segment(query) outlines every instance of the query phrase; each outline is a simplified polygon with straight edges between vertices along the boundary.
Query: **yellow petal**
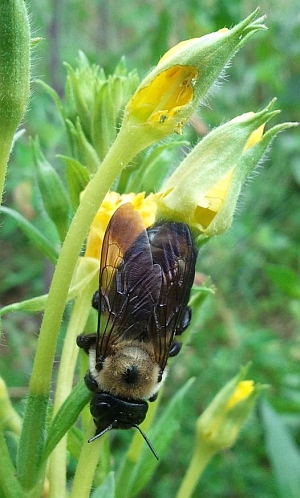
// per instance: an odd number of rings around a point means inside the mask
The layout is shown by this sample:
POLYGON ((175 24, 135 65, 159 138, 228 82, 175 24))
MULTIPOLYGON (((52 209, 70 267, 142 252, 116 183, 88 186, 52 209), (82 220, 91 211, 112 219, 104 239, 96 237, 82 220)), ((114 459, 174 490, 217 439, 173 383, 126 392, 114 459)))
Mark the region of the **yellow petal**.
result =
POLYGON ((137 194, 132 193, 120 195, 118 192, 108 192, 101 205, 94 219, 89 232, 86 245, 85 256, 99 259, 105 231, 112 215, 119 206, 127 202, 131 202, 136 210, 140 211, 144 223, 146 228, 154 223, 157 206, 155 194, 151 194, 146 197, 144 192, 137 194))
POLYGON ((255 381, 251 380, 240 381, 236 388, 229 400, 226 409, 228 410, 234 407, 234 405, 246 398, 251 394, 254 389, 254 382, 255 381))
POLYGON ((153 121, 162 123, 170 117, 173 117, 176 112, 193 100, 194 92, 193 83, 198 74, 197 69, 193 66, 185 66, 175 65, 163 71, 157 76, 152 81, 149 85, 140 89, 132 98, 129 102, 127 109, 141 121, 153 121))
POLYGON ((203 197, 199 202, 195 210, 194 217, 197 223, 199 223, 204 229, 207 228, 221 208, 226 197, 232 178, 234 170, 233 168, 211 188, 203 197))
POLYGON ((263 135, 265 124, 262 124, 261 126, 250 135, 244 149, 245 151, 247 150, 260 141, 263 135))

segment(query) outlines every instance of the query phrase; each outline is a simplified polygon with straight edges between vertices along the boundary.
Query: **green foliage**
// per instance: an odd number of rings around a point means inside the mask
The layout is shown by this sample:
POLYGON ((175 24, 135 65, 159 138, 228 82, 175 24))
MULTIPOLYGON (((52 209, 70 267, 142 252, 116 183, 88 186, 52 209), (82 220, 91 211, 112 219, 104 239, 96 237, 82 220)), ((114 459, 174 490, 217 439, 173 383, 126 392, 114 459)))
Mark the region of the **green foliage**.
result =
POLYGON ((298 471, 300 463, 300 452, 295 443, 289 431, 279 415, 265 402, 262 406, 263 422, 264 422, 266 437, 266 446, 277 484, 280 498, 284 498, 288 497, 295 498, 299 497, 300 493, 300 476, 298 471))

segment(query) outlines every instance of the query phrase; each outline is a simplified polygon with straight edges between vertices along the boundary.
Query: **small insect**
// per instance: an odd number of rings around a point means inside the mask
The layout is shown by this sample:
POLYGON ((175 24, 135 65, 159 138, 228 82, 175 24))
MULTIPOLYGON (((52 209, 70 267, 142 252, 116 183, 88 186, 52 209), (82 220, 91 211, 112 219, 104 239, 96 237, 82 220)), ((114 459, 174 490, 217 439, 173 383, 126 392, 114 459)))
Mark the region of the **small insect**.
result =
POLYGON ((133 427, 139 430, 156 458, 157 454, 146 436, 139 426, 145 419, 148 408, 148 401, 154 401, 165 378, 168 358, 178 355, 182 344, 176 339, 189 325, 191 318, 191 310, 188 304, 191 288, 194 280, 197 252, 188 224, 161 220, 146 230, 140 214, 128 202, 117 209, 110 220, 104 237, 100 261, 99 290, 94 294, 92 305, 98 312, 98 322, 97 333, 87 335, 83 334, 77 337, 77 345, 89 355, 89 370, 85 377, 85 383, 94 394, 90 404, 90 410, 96 426, 96 434, 88 441, 90 442, 112 429, 128 429, 133 427))

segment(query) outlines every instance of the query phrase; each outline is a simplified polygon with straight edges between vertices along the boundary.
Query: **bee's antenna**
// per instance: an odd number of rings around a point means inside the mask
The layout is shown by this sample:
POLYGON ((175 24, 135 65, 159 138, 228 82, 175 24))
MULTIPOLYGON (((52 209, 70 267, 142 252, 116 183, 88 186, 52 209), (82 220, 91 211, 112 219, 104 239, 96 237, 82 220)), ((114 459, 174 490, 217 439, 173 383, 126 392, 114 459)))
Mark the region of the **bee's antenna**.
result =
POLYGON ((153 446, 147 436, 140 427, 136 424, 134 425, 133 425, 140 433, 146 442, 149 448, 153 454, 156 459, 159 460, 159 458, 153 446))
POLYGON ((88 440, 88 443, 90 443, 97 439, 107 432, 113 429, 114 427, 114 422, 112 423, 107 427, 105 429, 98 433, 94 436, 88 440))

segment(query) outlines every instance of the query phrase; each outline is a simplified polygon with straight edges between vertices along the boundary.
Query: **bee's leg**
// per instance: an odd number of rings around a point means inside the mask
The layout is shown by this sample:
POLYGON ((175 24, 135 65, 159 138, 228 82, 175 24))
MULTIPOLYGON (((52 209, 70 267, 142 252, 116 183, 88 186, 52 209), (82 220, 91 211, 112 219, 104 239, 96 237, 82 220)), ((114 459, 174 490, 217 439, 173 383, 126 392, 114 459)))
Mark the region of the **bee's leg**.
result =
POLYGON ((156 392, 156 393, 152 395, 149 399, 149 402, 152 402, 156 400, 158 396, 158 392, 156 392))
POLYGON ((93 378, 91 373, 92 372, 88 371, 84 378, 85 383, 88 389, 93 392, 97 391, 99 388, 97 381, 93 378))
POLYGON ((82 349, 88 354, 91 347, 95 347, 96 346, 97 334, 95 333, 91 334, 81 334, 76 338, 76 342, 79 348, 80 347, 82 349))
POLYGON ((99 299, 99 291, 97 290, 94 294, 92 298, 92 307, 98 311, 99 311, 99 304, 100 306, 99 299))
POLYGON ((173 341, 171 345, 171 346, 168 357, 173 357, 177 355, 180 351, 182 346, 182 343, 178 341, 173 341))
POLYGON ((183 316, 182 314, 181 320, 175 331, 175 335, 179 335, 184 332, 189 325, 191 320, 192 315, 192 311, 190 307, 188 305, 185 310, 183 316))

